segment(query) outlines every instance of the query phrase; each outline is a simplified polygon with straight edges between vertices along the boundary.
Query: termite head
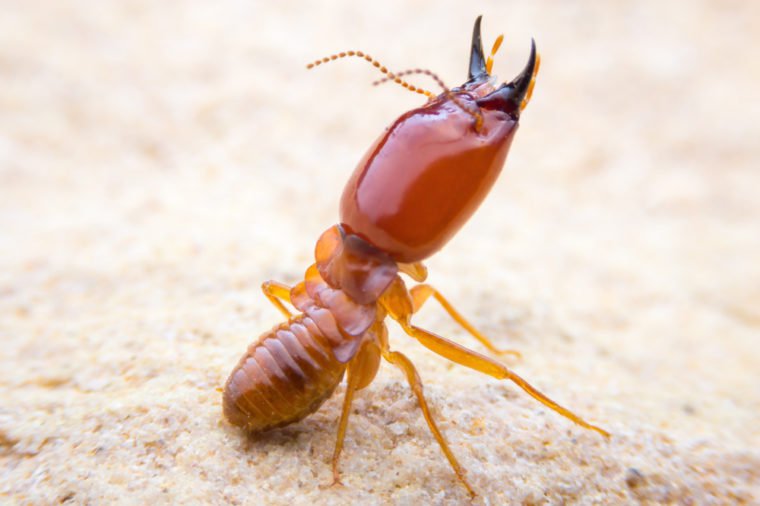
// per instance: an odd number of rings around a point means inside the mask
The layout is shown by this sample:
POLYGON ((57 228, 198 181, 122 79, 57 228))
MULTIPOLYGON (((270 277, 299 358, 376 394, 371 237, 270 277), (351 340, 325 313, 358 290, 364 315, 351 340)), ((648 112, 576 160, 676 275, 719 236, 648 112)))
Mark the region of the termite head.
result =
MULTIPOLYGON (((496 85, 490 73, 491 58, 485 60, 482 48, 479 17, 474 26, 468 79, 462 86, 447 90, 424 105, 402 115, 385 131, 364 156, 346 186, 341 201, 341 224, 348 232, 358 235, 399 262, 416 262, 425 259, 443 247, 472 215, 490 190, 502 168, 519 122, 520 114, 530 97, 539 60, 533 43, 528 63, 523 70, 512 82, 496 85)), ((502 40, 497 39, 492 56, 502 40)))

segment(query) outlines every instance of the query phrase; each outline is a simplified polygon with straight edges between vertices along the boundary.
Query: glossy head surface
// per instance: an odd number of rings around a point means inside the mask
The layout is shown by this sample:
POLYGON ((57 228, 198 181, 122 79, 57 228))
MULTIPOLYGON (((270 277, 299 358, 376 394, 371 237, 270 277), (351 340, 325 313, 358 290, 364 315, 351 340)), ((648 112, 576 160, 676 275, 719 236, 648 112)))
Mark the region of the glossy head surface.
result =
POLYGON ((421 107, 405 113, 386 130, 363 157, 346 186, 341 201, 341 223, 347 231, 360 236, 399 262, 415 262, 425 259, 443 247, 472 215, 490 190, 502 168, 519 121, 520 106, 527 92, 535 64, 535 47, 524 71, 510 83, 495 87, 486 69, 480 39, 480 17, 474 29, 468 81, 462 86, 440 96, 421 107), (482 123, 478 124, 475 117, 481 117, 482 123))

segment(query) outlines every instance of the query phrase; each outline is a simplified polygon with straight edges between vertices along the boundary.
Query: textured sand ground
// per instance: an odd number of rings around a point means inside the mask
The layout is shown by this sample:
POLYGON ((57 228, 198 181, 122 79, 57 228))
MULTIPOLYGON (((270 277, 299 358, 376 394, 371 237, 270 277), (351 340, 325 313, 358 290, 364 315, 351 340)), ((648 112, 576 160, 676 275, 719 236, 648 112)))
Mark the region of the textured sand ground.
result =
MULTIPOLYGON (((358 394, 342 465, 346 487, 325 490, 342 389, 315 416, 258 440, 248 439, 222 421, 219 388, 247 344, 281 318, 258 291, 263 279, 295 282, 309 263, 315 238, 337 219, 337 199, 352 167, 385 125, 421 99, 401 89, 368 86, 378 76, 362 62, 340 62, 307 74, 302 64, 331 51, 363 48, 393 68, 429 66, 455 85, 464 78, 471 22, 483 12, 486 45, 502 30, 508 39, 496 62, 497 73, 508 79, 525 63, 530 35, 536 37, 545 60, 534 100, 525 115, 503 177, 477 216, 447 249, 430 261, 431 280, 501 346, 518 348, 525 357, 509 364, 552 396, 614 433, 610 441, 572 425, 511 387, 445 363, 395 330, 391 342, 417 363, 441 426, 479 493, 478 504, 760 503, 760 459, 760 70, 757 2, 458 2, 323 3, 321 8, 248 2, 30 2, 5 0, 0 24, 0 502, 26 504, 342 504, 455 504, 469 501, 428 431, 400 373, 385 365, 374 385, 358 394)), ((480 349, 433 305, 420 315, 420 324, 480 349)))

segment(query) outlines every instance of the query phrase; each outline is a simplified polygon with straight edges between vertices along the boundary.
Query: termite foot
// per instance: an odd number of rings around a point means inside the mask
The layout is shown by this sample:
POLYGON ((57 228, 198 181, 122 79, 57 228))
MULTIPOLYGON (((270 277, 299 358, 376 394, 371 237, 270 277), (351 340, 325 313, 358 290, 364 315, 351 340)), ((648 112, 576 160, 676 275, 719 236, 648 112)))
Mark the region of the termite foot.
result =
POLYGON ((338 475, 334 475, 332 481, 329 483, 324 483, 319 485, 319 488, 323 490, 335 487, 336 486, 345 488, 345 486, 338 475))
POLYGON ((603 436, 608 439, 612 438, 612 434, 605 430, 597 426, 589 424, 588 429, 595 431, 603 436))

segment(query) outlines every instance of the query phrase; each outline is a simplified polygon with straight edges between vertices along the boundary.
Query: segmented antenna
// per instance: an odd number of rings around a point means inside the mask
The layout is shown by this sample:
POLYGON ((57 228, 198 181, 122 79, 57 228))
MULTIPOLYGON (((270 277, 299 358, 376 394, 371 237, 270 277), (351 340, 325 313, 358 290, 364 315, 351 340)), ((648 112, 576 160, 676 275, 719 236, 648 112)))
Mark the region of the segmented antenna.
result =
POLYGON ((388 80, 392 80, 410 91, 425 95, 430 99, 435 98, 435 95, 429 91, 410 84, 401 78, 396 74, 390 71, 371 56, 361 51, 346 51, 316 60, 305 67, 311 69, 322 64, 342 58, 349 57, 356 57, 361 58, 370 63, 381 72, 386 75, 388 80))
MULTIPOLYGON (((395 72, 395 76, 400 77, 409 75, 422 73, 422 69, 406 69, 406 70, 395 72)), ((372 86, 377 86, 391 80, 391 78, 387 77, 383 77, 372 82, 372 86)))
POLYGON ((479 111, 468 109, 450 90, 440 78, 436 74, 429 70, 423 69, 412 69, 397 73, 392 72, 369 55, 361 51, 346 51, 322 58, 306 65, 306 69, 311 69, 322 64, 342 58, 349 57, 359 57, 370 63, 381 72, 386 75, 386 77, 372 84, 375 85, 390 81, 394 82, 413 92, 426 95, 431 100, 436 97, 432 92, 415 86, 402 79, 399 75, 422 74, 430 77, 442 88, 449 99, 463 111, 475 119, 475 128, 478 132, 482 129, 483 119, 482 115, 479 111))
MULTIPOLYGON (((415 74, 420 74, 425 75, 431 78, 441 87, 448 98, 463 111, 475 119, 475 125, 476 131, 480 131, 483 122, 482 115, 479 111, 468 109, 446 85, 438 75, 427 69, 416 68, 414 69, 408 69, 395 73, 396 76, 403 76, 415 74)), ((393 79, 389 77, 385 77, 375 81, 371 85, 377 86, 393 79)))
POLYGON ((537 54, 534 68, 527 92, 525 97, 521 103, 520 108, 521 111, 526 108, 532 96, 535 85, 537 75, 540 67, 541 59, 540 54, 537 54))
MULTIPOLYGON (((433 72, 427 69, 415 68, 417 69, 409 69, 396 73, 396 75, 407 75, 418 74, 425 75, 433 79, 439 87, 441 87, 448 98, 462 110, 475 119, 475 125, 476 131, 480 131, 483 121, 482 115, 479 111, 468 109, 450 90, 439 76, 433 72)), ((391 79, 387 77, 373 82, 373 87, 389 81, 391 79)))
POLYGON ((491 74, 492 69, 494 61, 493 59, 496 54, 501 46, 504 38, 504 34, 500 34, 496 39, 493 45, 489 56, 486 63, 486 70, 488 74, 491 74))
MULTIPOLYGON (((436 83, 440 87, 446 92, 450 92, 449 88, 445 84, 439 76, 433 72, 427 69, 416 68, 414 69, 407 69, 403 71, 396 73, 397 76, 406 75, 418 74, 425 75, 433 79, 436 83)), ((391 78, 386 77, 373 82, 372 85, 375 86, 382 84, 391 80, 391 78)))

